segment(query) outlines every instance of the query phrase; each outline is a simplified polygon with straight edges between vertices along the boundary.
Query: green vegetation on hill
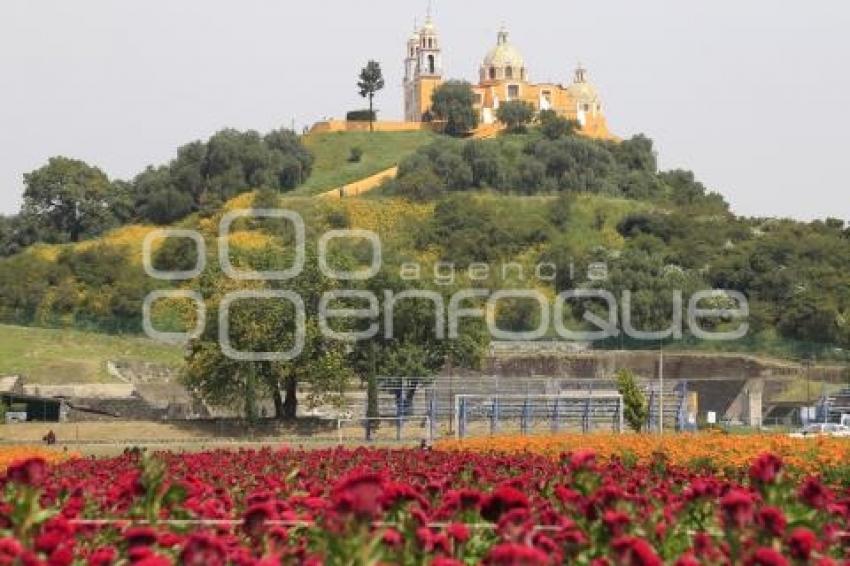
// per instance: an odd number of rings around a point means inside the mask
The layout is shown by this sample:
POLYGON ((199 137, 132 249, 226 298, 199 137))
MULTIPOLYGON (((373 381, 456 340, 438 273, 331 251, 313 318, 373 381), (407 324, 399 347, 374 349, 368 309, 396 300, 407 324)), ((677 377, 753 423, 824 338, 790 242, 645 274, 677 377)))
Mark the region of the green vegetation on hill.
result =
POLYGON ((47 329, 0 325, 0 375, 25 375, 27 383, 48 384, 81 383, 97 383, 115 381, 106 372, 106 363, 110 360, 144 361, 177 367, 182 364, 182 352, 180 348, 161 344, 138 336, 114 336, 69 329, 47 329))
POLYGON ((412 132, 340 132, 308 135, 303 139, 305 146, 315 155, 315 165, 310 178, 292 194, 299 195, 311 195, 331 190, 380 172, 396 165, 404 158, 422 146, 434 140, 436 135, 427 131, 412 132), (352 150, 358 149, 362 152, 359 161, 351 161, 352 150))

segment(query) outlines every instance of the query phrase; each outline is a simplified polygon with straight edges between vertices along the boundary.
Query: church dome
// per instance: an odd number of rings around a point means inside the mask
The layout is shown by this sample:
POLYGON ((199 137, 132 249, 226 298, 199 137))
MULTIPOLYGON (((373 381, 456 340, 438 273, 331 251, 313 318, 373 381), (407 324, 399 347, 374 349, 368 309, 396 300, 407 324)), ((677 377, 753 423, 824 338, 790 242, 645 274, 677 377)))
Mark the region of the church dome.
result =
POLYGON ((509 66, 519 68, 524 67, 524 61, 523 57, 516 47, 508 41, 508 32, 503 28, 498 35, 497 45, 488 52, 484 59, 484 66, 490 67, 491 66, 504 68, 509 66))
POLYGON ((573 83, 567 87, 568 92, 581 104, 599 104, 599 95, 595 86, 587 80, 587 70, 580 65, 576 69, 573 83))

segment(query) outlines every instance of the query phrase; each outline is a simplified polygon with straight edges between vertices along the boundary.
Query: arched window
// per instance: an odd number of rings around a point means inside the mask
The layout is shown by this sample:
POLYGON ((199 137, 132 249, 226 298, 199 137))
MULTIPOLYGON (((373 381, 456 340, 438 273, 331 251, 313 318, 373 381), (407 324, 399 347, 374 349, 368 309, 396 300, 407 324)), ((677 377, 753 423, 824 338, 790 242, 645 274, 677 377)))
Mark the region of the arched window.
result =
POLYGON ((496 78, 496 71, 495 67, 490 67, 489 70, 489 76, 490 80, 495 80, 496 78))
POLYGON ((433 47, 433 40, 434 39, 430 38, 428 40, 428 47, 431 48, 433 47))
POLYGON ((428 64, 429 74, 435 74, 435 59, 434 55, 428 55, 428 64))
POLYGON ((505 68, 505 75, 507 79, 513 79, 513 68, 509 66, 505 68))

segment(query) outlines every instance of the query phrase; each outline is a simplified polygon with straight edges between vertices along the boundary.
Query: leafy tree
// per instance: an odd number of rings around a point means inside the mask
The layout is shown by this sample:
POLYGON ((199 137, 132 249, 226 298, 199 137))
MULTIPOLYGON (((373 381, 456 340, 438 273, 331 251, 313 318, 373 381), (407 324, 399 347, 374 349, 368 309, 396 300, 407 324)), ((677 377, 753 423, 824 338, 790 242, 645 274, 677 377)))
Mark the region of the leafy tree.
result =
POLYGON ((631 371, 627 369, 622 369, 617 372, 616 376, 619 393, 623 396, 624 414, 624 419, 633 430, 640 432, 645 424, 648 413, 647 401, 643 392, 638 385, 635 377, 631 371))
POLYGON ((23 214, 39 223, 44 229, 43 235, 51 242, 78 242, 81 238, 97 235, 116 224, 116 220, 111 211, 114 197, 111 183, 104 172, 79 160, 62 157, 52 157, 45 166, 24 175, 24 195, 23 214))
POLYGON ((445 122, 445 133, 452 136, 463 136, 478 126, 478 116, 474 109, 475 99, 471 84, 464 81, 450 80, 437 87, 432 94, 432 101, 431 110, 435 118, 445 122))
POLYGON ((384 88, 385 83, 379 63, 371 59, 361 71, 357 85, 361 96, 369 99, 369 113, 370 131, 373 131, 375 114, 374 110, 373 101, 375 94, 384 88))
POLYGON ((429 169, 419 170, 403 176, 392 182, 389 191, 407 199, 421 202, 435 199, 445 193, 445 183, 434 173, 429 169))
MULTIPOLYGON (((329 399, 336 402, 350 375, 346 362, 344 344, 324 338, 319 328, 318 307, 321 294, 336 287, 337 283, 325 277, 319 270, 315 252, 310 252, 301 275, 286 282, 286 289, 296 292, 304 301, 306 314, 303 351, 291 361, 266 361, 250 362, 231 359, 224 354, 218 340, 218 320, 217 305, 224 292, 233 290, 233 285, 210 269, 203 275, 201 285, 205 296, 212 296, 204 336, 190 344, 183 380, 190 389, 213 404, 240 407, 247 418, 256 414, 256 400, 269 396, 274 403, 276 419, 293 419, 297 413, 299 384, 310 386, 310 401, 316 403, 329 399)), ((289 301, 259 300, 238 301, 230 309, 230 337, 235 350, 251 352, 273 352, 287 350, 295 344, 295 309, 289 301)), ((281 255, 291 265, 292 255, 279 247, 271 247, 252 259, 257 269, 267 270, 275 267, 281 255)), ((249 287, 257 289, 281 288, 280 281, 249 287)))
POLYGON ((565 136, 572 135, 580 126, 577 121, 571 120, 558 115, 554 110, 548 109, 540 111, 538 119, 540 124, 540 130, 547 139, 555 140, 565 136))
MULTIPOLYGON (((394 390, 400 407, 410 408, 417 388, 428 383, 448 362, 454 367, 479 368, 489 339, 483 320, 462 319, 457 338, 450 338, 447 334, 440 338, 436 331, 438 319, 444 329, 448 328, 447 309, 438 310, 431 300, 420 298, 394 301, 392 312, 392 331, 388 337, 385 318, 379 320, 377 334, 371 340, 355 342, 351 358, 352 366, 371 389, 370 376, 375 375, 385 378, 398 378, 394 390)), ((416 289, 412 284, 401 279, 397 272, 382 272, 366 283, 366 288, 379 297, 379 312, 386 312, 387 291, 397 294, 416 289)), ((442 289, 435 289, 443 298, 444 304, 448 304, 448 296, 441 293, 442 289)), ((384 384, 393 387, 393 381, 389 380, 384 384)))
POLYGON ((502 103, 497 110, 497 119, 507 127, 508 132, 513 133, 523 133, 527 131, 527 126, 533 121, 535 112, 534 108, 530 103, 520 100, 515 100, 502 103))

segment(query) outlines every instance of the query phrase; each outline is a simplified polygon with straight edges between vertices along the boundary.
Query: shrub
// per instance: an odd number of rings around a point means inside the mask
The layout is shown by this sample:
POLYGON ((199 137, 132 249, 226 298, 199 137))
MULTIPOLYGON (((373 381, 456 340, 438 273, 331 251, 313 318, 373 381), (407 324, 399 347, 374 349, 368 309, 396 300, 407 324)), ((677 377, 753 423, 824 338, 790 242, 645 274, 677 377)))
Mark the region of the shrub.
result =
POLYGON ((353 163, 358 163, 361 161, 363 154, 363 149, 357 146, 351 148, 349 157, 348 158, 348 162, 353 163))
POLYGON ((377 111, 371 111, 368 109, 350 110, 346 115, 346 120, 354 122, 369 122, 377 120, 377 111))

